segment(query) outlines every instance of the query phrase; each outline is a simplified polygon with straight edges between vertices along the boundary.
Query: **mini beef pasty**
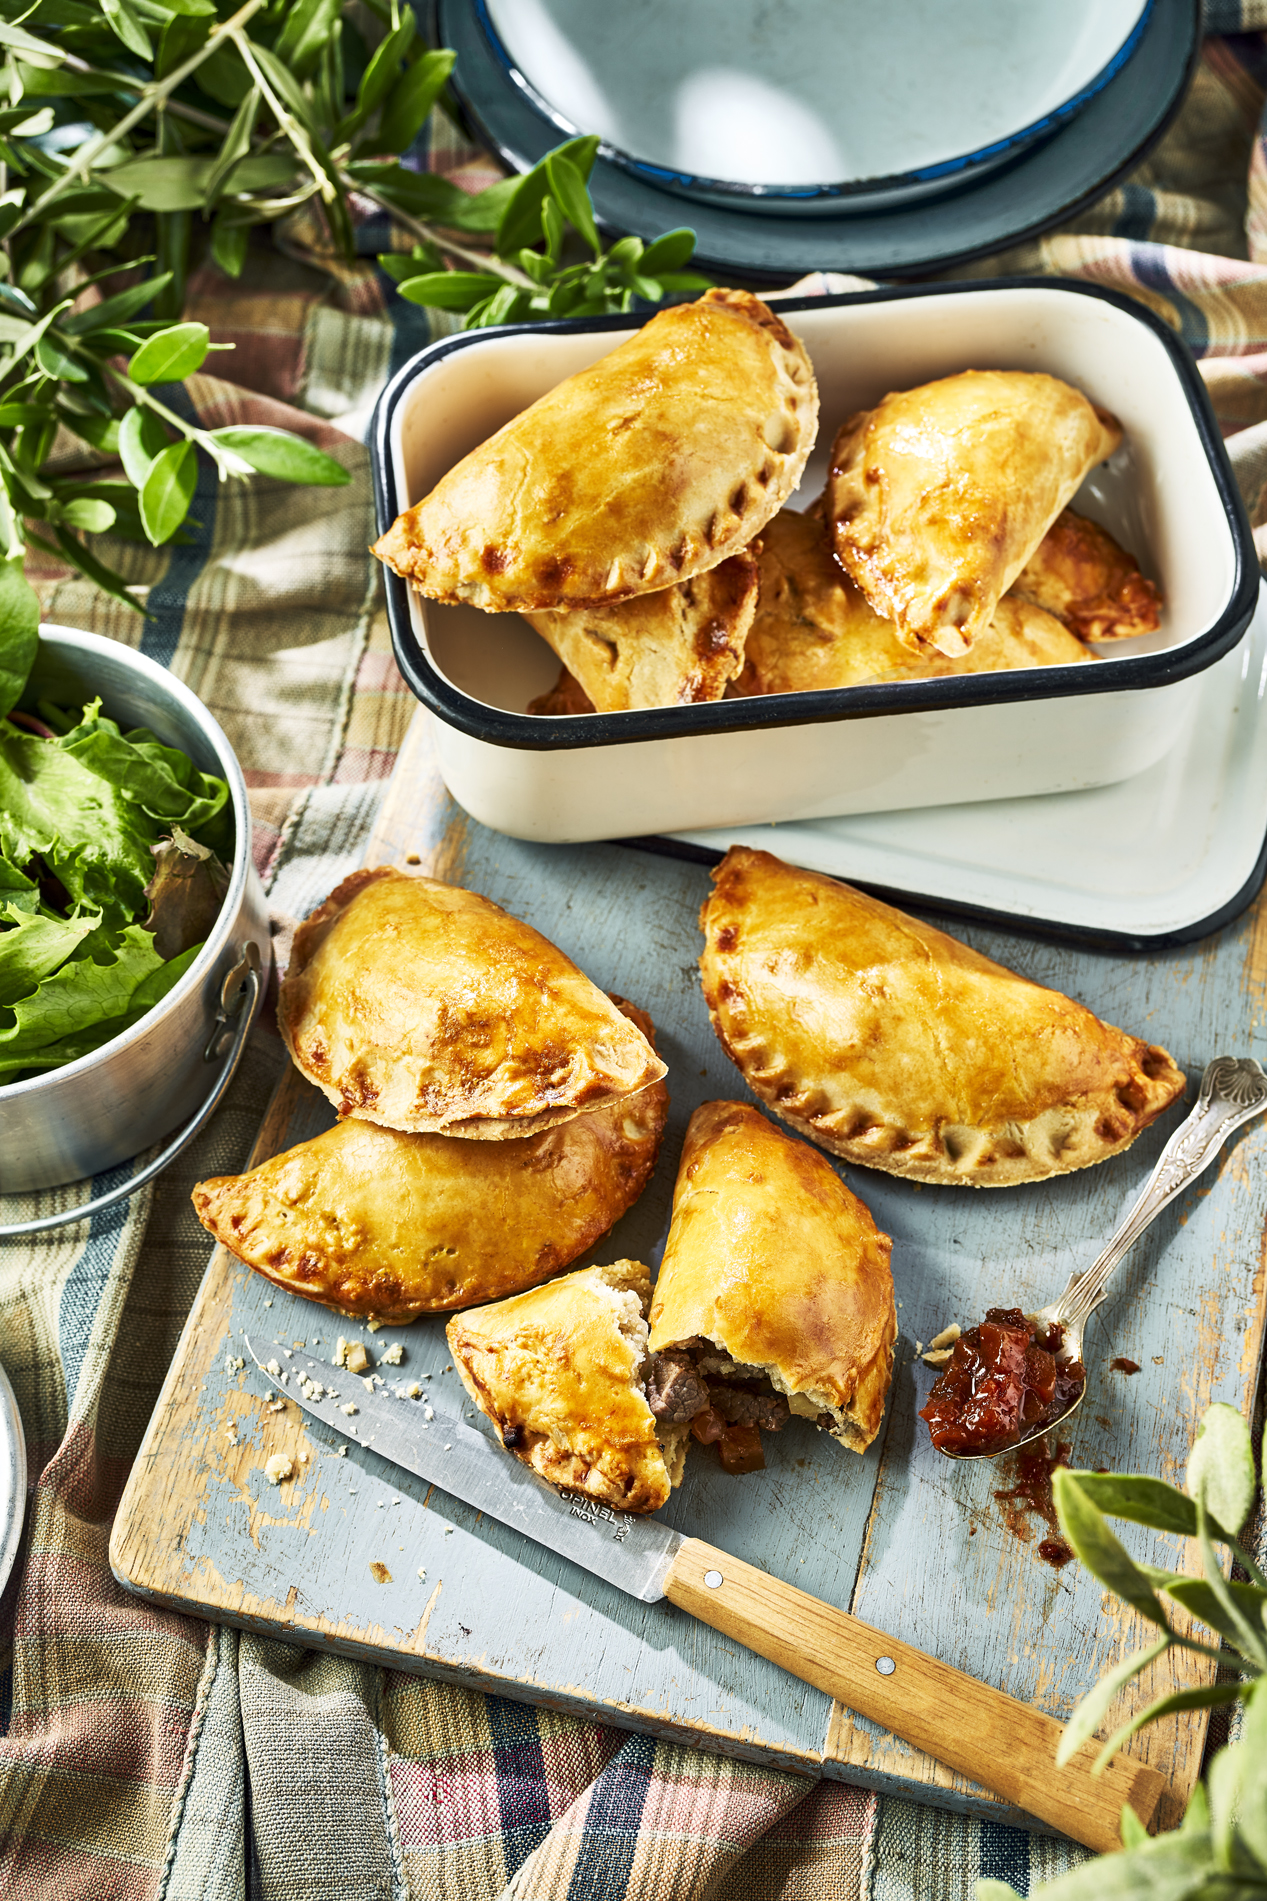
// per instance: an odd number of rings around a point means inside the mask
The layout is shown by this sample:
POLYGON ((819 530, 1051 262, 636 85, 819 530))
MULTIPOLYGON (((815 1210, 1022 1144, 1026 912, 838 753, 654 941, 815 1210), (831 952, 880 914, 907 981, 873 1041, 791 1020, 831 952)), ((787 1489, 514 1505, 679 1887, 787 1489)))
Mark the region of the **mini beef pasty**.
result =
POLYGON ((558 385, 457 465, 377 542, 374 553, 431 598, 497 611, 542 611, 607 604, 665 588, 708 570, 746 547, 797 486, 816 435, 818 396, 812 368, 803 346, 765 304, 745 291, 713 289, 695 303, 665 309, 600 360, 558 385))
POLYGON ((833 558, 822 521, 785 508, 762 534, 759 602, 747 640, 743 669, 729 697, 838 688, 861 684, 906 681, 1019 668, 1083 663, 1092 658, 1078 639, 1040 606, 1008 596, 999 603, 992 621, 964 657, 953 661, 932 648, 916 654, 899 639, 892 623, 881 618, 833 558))
POLYGON ((645 1036, 564 954, 536 931, 478 894, 385 867, 353 873, 296 932, 291 963, 279 994, 278 1025, 297 1066, 345 1114, 403 1131, 501 1139, 529 1134, 637 1093, 667 1073, 645 1036))
MULTIPOLYGON (((668 1089, 659 1081, 632 1097, 533 1135, 495 1142, 475 1142, 431 1134, 404 1134, 353 1118, 240 1176, 217 1177, 196 1185, 192 1197, 199 1219, 233 1254, 282 1288, 346 1313, 401 1324, 427 1312, 448 1311, 519 1292, 567 1266, 593 1245, 638 1200, 655 1166, 668 1110, 668 1089)), ((630 1005, 622 1006, 651 1037, 650 1020, 630 1005)))
POLYGON ((1013 591, 1052 614, 1083 641, 1100 642, 1150 634, 1160 627, 1161 597, 1157 586, 1143 575, 1136 560, 1102 527, 1068 509, 1059 515, 1016 580, 1013 591))
POLYGON ((608 606, 527 615, 530 624, 553 647, 594 708, 606 712, 719 700, 743 666, 745 642, 757 605, 758 567, 753 552, 743 551, 704 573, 673 587, 608 606))
POLYGON ((998 604, 1092 467, 1113 453, 1123 437, 1119 423, 1071 386, 1042 372, 970 371, 897 394, 845 423, 834 446, 825 504, 837 557, 879 615, 895 623, 900 639, 917 651, 933 647, 953 658, 966 653, 992 621, 998 604))
POLYGON ((708 1102, 693 1114, 682 1151, 668 1238, 651 1308, 649 1395, 652 1410, 668 1424, 690 1420, 696 1437, 718 1440, 726 1463, 727 1440, 781 1427, 792 1413, 814 1420, 847 1447, 862 1453, 878 1432, 891 1377, 896 1326, 889 1237, 879 1232, 867 1209, 816 1150, 779 1132, 758 1110, 738 1102, 708 1102))
POLYGON ((632 1513, 653 1512, 666 1502, 682 1464, 684 1429, 666 1431, 668 1457, 643 1389, 650 1280, 648 1270, 638 1262, 619 1261, 612 1266, 581 1269, 530 1292, 454 1317, 446 1330, 453 1363, 472 1399, 495 1425, 506 1448, 553 1486, 632 1513))
POLYGON ((1036 1180, 1097 1163, 1121 1151, 1184 1091, 1185 1078, 1166 1051, 1104 1023, 1080 1003, 1028 980, 929 926, 828 877, 789 866, 767 853, 735 847, 714 873, 716 888, 700 914, 706 942, 701 962, 704 992, 717 1035, 753 1090, 793 1127, 850 1161, 931 1183, 996 1186, 1036 1180))

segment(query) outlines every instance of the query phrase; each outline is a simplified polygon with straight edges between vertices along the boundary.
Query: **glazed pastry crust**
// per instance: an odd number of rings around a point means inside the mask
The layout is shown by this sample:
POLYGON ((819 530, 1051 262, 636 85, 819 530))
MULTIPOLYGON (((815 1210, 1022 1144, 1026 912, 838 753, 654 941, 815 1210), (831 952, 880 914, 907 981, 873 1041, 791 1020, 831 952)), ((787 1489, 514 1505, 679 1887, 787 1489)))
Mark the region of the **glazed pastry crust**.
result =
POLYGON ((646 1353, 646 1307, 650 1292, 649 1270, 637 1262, 621 1261, 612 1266, 581 1269, 535 1290, 455 1317, 445 1329, 454 1365, 472 1399, 497 1428, 507 1449, 552 1485, 627 1512, 646 1513, 658 1509, 670 1496, 670 1476, 641 1382, 646 1353))
POLYGON ((530 613, 525 618, 556 652, 595 710, 608 712, 719 700, 744 663, 745 641, 757 607, 758 567, 754 552, 746 549, 705 573, 670 588, 611 605, 559 613, 530 613))
POLYGON ((963 655, 990 625, 997 606, 1091 468, 1114 452, 1122 439, 1120 424, 1070 385, 1041 372, 971 371, 888 396, 876 408, 847 420, 834 445, 825 506, 837 557, 879 615, 895 623, 900 639, 917 651, 933 647, 953 658, 963 655))
POLYGON ((499 1139, 527 1135, 635 1094, 667 1073, 645 1036, 565 955, 540 934, 477 893, 384 867, 352 873, 296 932, 291 963, 279 993, 278 1026, 297 1066, 346 1115, 407 1132, 499 1139))
POLYGON ((653 1353, 702 1337, 743 1365, 764 1367, 775 1390, 802 1401, 793 1411, 833 1414, 832 1435, 862 1453, 878 1432, 891 1377, 897 1327, 888 1237, 878 1230, 868 1210, 814 1149, 781 1133, 756 1109, 738 1102, 707 1102, 695 1111, 688 1128, 675 1189, 672 1221, 651 1309, 650 1349, 653 1353))
POLYGON ((1103 1022, 1083 1005, 994 963, 936 929, 826 876, 793 868, 767 853, 735 847, 714 873, 716 888, 700 914, 706 942, 701 964, 705 996, 718 1037, 756 1094, 793 1127, 850 1161, 929 1183, 1004 1186, 1070 1172, 1116 1155, 1182 1093, 1186 1081, 1168 1053, 1103 1022))
POLYGON ((767 306, 745 291, 713 289, 695 303, 666 309, 595 364, 562 382, 448 472, 432 492, 402 516, 374 547, 378 557, 431 598, 497 611, 536 612, 607 604, 666 588, 710 569, 744 549, 798 485, 817 430, 818 397, 813 371, 803 346, 767 306))
POLYGON ((729 692, 730 697, 838 688, 861 684, 917 680, 1040 666, 1080 664, 1092 659, 1078 639, 1040 606, 1008 596, 998 603, 993 620, 962 659, 950 659, 932 648, 916 654, 898 638, 895 627, 875 613, 862 593, 835 561, 821 520, 785 508, 762 534, 759 602, 746 645, 743 670, 729 692))
MULTIPOLYGON (((659 1081, 633 1097, 526 1138, 476 1143, 433 1134, 404 1134, 352 1118, 242 1175, 216 1177, 195 1186, 192 1197, 199 1220, 234 1255, 279 1286, 347 1314, 394 1323, 504 1297, 534 1285, 567 1266, 589 1248, 637 1201, 653 1171, 668 1113, 668 1089, 659 1081)), ((651 1020, 631 1005, 621 1006, 651 1040, 651 1020)))
POLYGON ((1102 527, 1068 509, 1059 515, 1016 580, 1013 591, 1048 611, 1083 641, 1101 642, 1150 634, 1160 627, 1161 595, 1155 584, 1143 575, 1136 560, 1102 527))

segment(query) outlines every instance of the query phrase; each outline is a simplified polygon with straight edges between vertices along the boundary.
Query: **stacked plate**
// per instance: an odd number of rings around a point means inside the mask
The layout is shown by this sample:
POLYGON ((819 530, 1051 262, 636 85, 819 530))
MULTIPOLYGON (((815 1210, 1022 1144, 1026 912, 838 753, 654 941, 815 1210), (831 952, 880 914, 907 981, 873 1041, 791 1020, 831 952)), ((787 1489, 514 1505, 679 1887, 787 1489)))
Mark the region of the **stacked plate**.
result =
POLYGON ((648 238, 687 222, 697 233, 697 258, 706 269, 785 277, 816 269, 892 275, 946 268, 1057 224, 1106 190, 1137 163, 1177 110, 1200 47, 1200 0, 959 0, 894 0, 885 8, 854 0, 625 0, 619 9, 592 6, 592 0, 434 0, 432 33, 459 54, 452 82, 477 131, 514 169, 525 170, 565 137, 596 132, 603 141, 590 188, 603 223, 648 238))

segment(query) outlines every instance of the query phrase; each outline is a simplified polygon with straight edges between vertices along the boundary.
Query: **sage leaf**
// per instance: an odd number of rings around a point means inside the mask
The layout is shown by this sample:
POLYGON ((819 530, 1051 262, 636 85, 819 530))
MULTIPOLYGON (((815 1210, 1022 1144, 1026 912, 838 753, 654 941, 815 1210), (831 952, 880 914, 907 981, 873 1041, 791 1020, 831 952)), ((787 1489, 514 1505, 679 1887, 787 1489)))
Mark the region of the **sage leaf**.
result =
POLYGON ((163 272, 79 312, 68 315, 61 327, 70 335, 82 335, 102 327, 125 324, 144 310, 158 292, 171 283, 171 272, 163 272))
POLYGON ((166 541, 185 518, 196 488, 197 476, 196 452, 191 442, 183 441, 171 445, 156 458, 147 475, 140 493, 141 518, 150 541, 156 546, 166 541))
POLYGON ((1188 1464, 1185 1489, 1194 1500, 1203 1494, 1210 1517, 1234 1536, 1245 1523, 1254 1502, 1256 1482, 1251 1438, 1247 1424, 1236 1408, 1217 1402, 1207 1409, 1198 1427, 1188 1464))
MULTIPOLYGON (((389 32, 373 53, 361 78, 353 111, 339 128, 342 136, 347 137, 363 123, 381 103, 396 84, 400 74, 401 63, 416 36, 416 25, 412 11, 406 11, 400 25, 389 32)), ((379 135, 383 149, 395 149, 387 144, 379 135)))
POLYGON ((21 557, 0 560, 0 719, 8 714, 23 692, 37 652, 40 611, 38 597, 24 575, 21 557))
POLYGON ((508 181, 512 185, 496 233, 496 248, 503 257, 535 242, 541 237, 543 228, 543 206, 551 189, 548 172, 550 158, 568 161, 580 174, 583 181, 588 180, 597 153, 599 139, 593 135, 569 141, 544 158, 518 181, 508 181))
POLYGON ((551 193, 568 220, 597 255, 601 255, 601 246, 585 179, 570 159, 561 153, 553 153, 546 159, 546 169, 551 193))
POLYGON ((448 79, 456 58, 454 52, 443 50, 425 54, 412 65, 391 91, 380 118, 378 142, 383 149, 394 152, 405 152, 414 142, 448 79))
POLYGON ((502 287, 502 279, 493 275, 459 271, 441 271, 407 279, 398 286, 399 294, 407 300, 421 305, 450 310, 467 310, 502 287))
POLYGON ((211 432, 213 440, 234 451, 260 473, 297 484, 325 486, 345 486, 352 480, 349 471, 328 454, 299 436, 283 430, 260 426, 232 425, 211 432))
POLYGON ((245 224, 230 224, 221 211, 212 226, 211 247, 213 257, 218 266, 230 277, 236 279, 240 274, 246 259, 249 246, 249 227, 245 224))
POLYGON ((119 425, 118 442, 120 459, 128 479, 138 490, 143 488, 155 459, 170 445, 167 432, 157 415, 150 409, 137 405, 126 413, 119 425))
POLYGON ((642 254, 640 269, 650 275, 658 275, 665 271, 677 271, 690 259, 694 251, 696 238, 694 231, 688 228, 679 228, 661 236, 646 247, 642 254))
POLYGON ((116 517, 115 509, 105 500, 80 497, 70 501, 61 509, 61 520, 67 525, 85 532, 100 533, 108 531, 114 524, 116 517))
POLYGON ((138 17, 126 0, 100 0, 101 9, 113 30, 126 48, 139 57, 148 61, 153 59, 153 47, 148 34, 138 17))
POLYGON ((1135 1714, 1110 1737, 1096 1758, 1092 1773, 1100 1773, 1138 1730, 1164 1717, 1196 1709, 1220 1706, 1239 1701, 1245 1687, 1240 1682, 1224 1683, 1215 1682, 1191 1690, 1172 1693, 1158 1699, 1135 1714))
MULTIPOLYGON (((1241 1641, 1241 1627, 1226 1611, 1208 1581, 1200 1578, 1176 1577, 1160 1583, 1160 1588, 1187 1612, 1236 1645, 1241 1641)), ((1248 1583, 1230 1582, 1225 1587, 1245 1618, 1260 1622, 1267 1607, 1267 1594, 1259 1587, 1248 1583)))
POLYGON ((1108 1708, 1119 1692, 1133 1677, 1166 1652, 1171 1645, 1168 1635, 1150 1646, 1123 1659, 1094 1686, 1075 1708, 1060 1740, 1055 1757, 1057 1767, 1062 1767, 1071 1760, 1081 1747, 1092 1739, 1108 1708))
MULTIPOLYGON (((82 542, 59 526, 55 531, 57 547, 70 564, 108 595, 135 612, 147 613, 139 600, 130 593, 123 577, 108 567, 82 542)), ((48 546, 37 537, 31 536, 38 546, 48 546)))
POLYGON ((1058 1467, 1053 1474, 1053 1495, 1061 1527, 1082 1563, 1106 1586, 1128 1602, 1147 1620, 1168 1629, 1165 1613, 1146 1574, 1133 1561, 1069 1470, 1058 1467))
POLYGON ((205 187, 203 203, 205 209, 212 208, 236 166, 249 152, 261 101, 259 87, 252 87, 237 110, 221 149, 220 155, 212 169, 205 187))
POLYGON ((200 322, 187 322, 170 327, 151 337, 131 359, 128 365, 128 374, 132 381, 143 386, 182 381, 200 368, 208 353, 210 338, 208 327, 200 322))

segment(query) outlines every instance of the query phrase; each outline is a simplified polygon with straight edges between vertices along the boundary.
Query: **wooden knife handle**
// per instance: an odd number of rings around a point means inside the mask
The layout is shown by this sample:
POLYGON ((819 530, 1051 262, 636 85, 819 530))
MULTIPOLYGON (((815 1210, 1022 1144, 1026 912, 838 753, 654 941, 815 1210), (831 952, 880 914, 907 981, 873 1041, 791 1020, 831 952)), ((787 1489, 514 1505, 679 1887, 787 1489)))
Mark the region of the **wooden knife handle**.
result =
POLYGON ((1094 1850, 1107 1853, 1120 1847, 1120 1811, 1125 1802, 1148 1827, 1168 1784, 1148 1766, 1120 1755, 1098 1778, 1089 1773, 1097 1748, 1090 1743, 1062 1770, 1054 1763, 1063 1725, 1040 1712, 697 1539, 687 1539, 675 1558, 663 1589, 671 1602, 1013 1804, 1094 1850))

